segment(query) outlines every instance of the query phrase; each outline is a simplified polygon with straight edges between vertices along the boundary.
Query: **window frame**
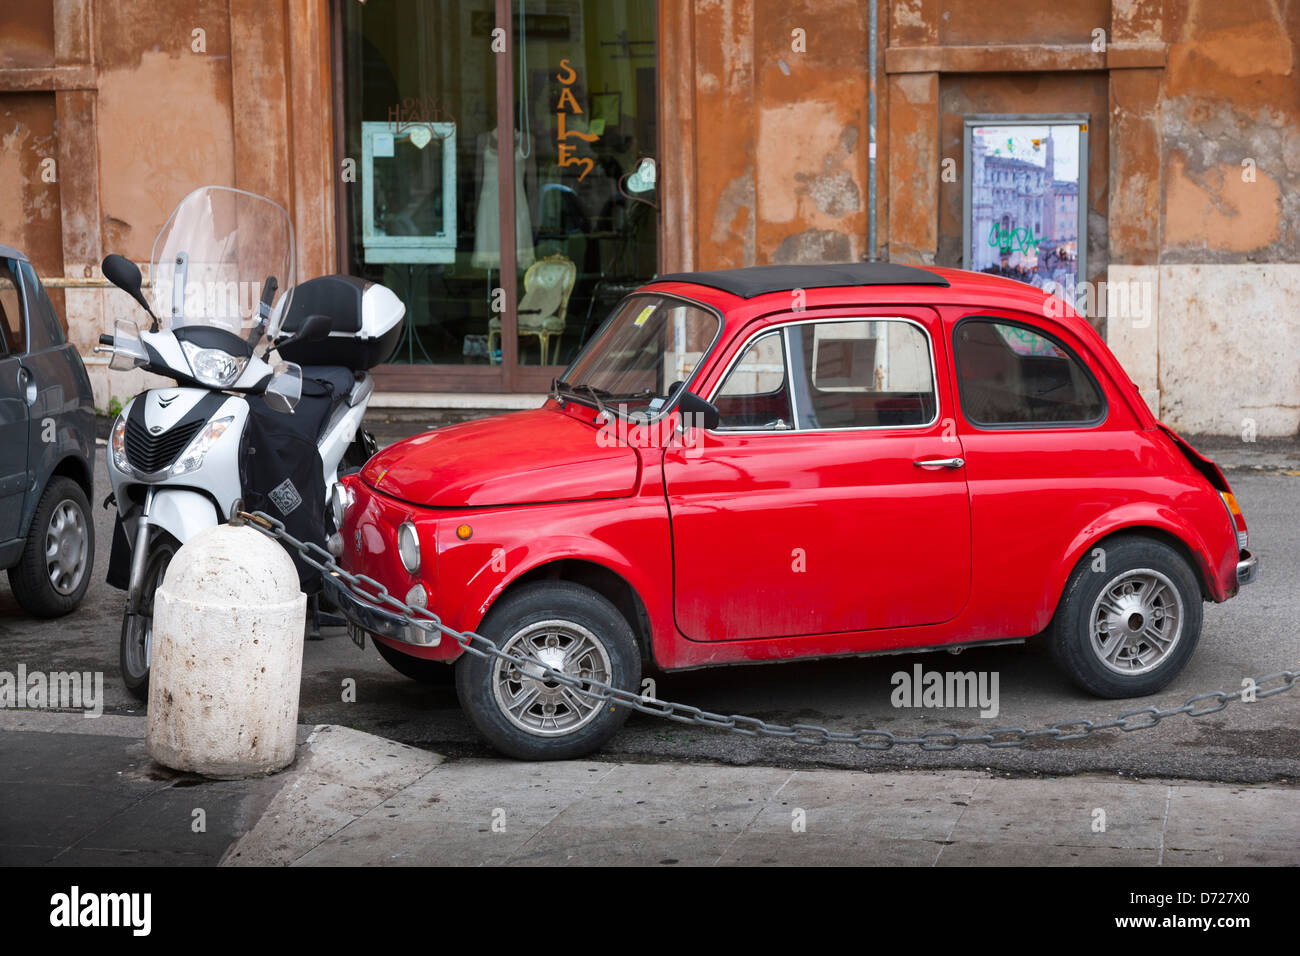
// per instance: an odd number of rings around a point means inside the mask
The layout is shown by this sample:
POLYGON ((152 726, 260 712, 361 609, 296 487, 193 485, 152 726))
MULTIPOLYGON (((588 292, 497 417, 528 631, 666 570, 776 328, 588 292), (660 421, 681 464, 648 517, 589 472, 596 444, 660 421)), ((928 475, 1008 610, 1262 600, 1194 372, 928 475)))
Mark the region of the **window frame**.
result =
POLYGON ((926 326, 912 317, 897 315, 847 315, 843 316, 823 316, 775 323, 756 330, 747 337, 727 365, 710 393, 708 401, 713 402, 737 363, 759 337, 775 331, 781 333, 786 376, 789 383, 793 421, 790 428, 783 429, 728 428, 721 426, 708 432, 715 434, 829 434, 866 431, 913 431, 932 428, 941 420, 941 399, 938 381, 935 342, 926 326), (931 376, 931 390, 934 397, 934 414, 928 422, 912 425, 845 426, 812 429, 800 427, 799 402, 795 381, 789 337, 791 329, 802 325, 860 322, 879 322, 884 321, 902 322, 914 326, 924 335, 929 357, 931 376))
POLYGON ((951 338, 953 386, 958 407, 965 422, 973 428, 983 431, 1030 430, 1040 431, 1064 428, 1073 429, 1098 428, 1109 420, 1110 406, 1109 397, 1099 378, 1079 351, 1057 335, 1027 320, 980 313, 964 315, 954 323, 951 338), (1101 399, 1101 411, 1099 417, 1084 421, 985 423, 976 422, 967 412, 958 358, 958 332, 965 323, 978 321, 1021 328, 1047 339, 1067 353, 1081 368, 1101 399))

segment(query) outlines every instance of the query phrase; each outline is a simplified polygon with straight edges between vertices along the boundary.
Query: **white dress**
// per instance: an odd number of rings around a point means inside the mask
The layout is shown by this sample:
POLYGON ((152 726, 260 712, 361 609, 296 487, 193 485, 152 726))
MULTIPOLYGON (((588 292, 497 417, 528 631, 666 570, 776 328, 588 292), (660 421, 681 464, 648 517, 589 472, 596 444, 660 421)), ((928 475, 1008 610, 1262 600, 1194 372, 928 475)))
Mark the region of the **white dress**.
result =
MULTIPOLYGON (((493 131, 482 138, 482 165, 483 173, 476 215, 475 248, 471 261, 473 267, 487 269, 500 267, 500 241, 497 132, 493 131)), ((526 159, 521 152, 520 134, 515 131, 515 202, 517 269, 525 269, 535 261, 531 217, 524 185, 524 167, 526 159)))

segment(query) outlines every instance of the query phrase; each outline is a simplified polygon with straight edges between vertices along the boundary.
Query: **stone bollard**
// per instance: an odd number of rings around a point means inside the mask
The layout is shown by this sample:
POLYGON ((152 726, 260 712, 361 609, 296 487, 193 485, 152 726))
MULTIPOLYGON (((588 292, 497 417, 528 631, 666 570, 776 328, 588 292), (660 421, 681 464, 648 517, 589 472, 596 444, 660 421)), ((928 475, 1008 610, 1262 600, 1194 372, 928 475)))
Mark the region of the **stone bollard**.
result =
POLYGON ((176 553, 155 596, 148 709, 147 751, 156 761, 170 768, 216 777, 236 777, 275 772, 294 759, 302 661, 306 596, 299 591, 296 569, 282 546, 252 528, 223 525, 198 533, 176 553))

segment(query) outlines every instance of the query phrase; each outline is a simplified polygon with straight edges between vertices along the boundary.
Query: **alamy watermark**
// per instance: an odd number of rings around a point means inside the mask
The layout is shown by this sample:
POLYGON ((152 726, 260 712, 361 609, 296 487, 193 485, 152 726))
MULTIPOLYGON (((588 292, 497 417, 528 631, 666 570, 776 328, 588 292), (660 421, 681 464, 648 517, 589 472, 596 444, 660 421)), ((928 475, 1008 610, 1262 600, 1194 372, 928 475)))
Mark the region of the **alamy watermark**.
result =
POLYGON ((891 675, 891 683, 894 687, 890 698, 892 706, 899 708, 980 708, 980 717, 995 718, 999 712, 999 672, 951 672, 927 671, 917 662, 911 672, 898 671, 891 675))
POLYGON ((1042 310, 1046 318, 1062 318, 1066 305, 1071 305, 1078 314, 1086 318, 1103 318, 1130 323, 1135 330, 1150 327, 1155 315, 1155 283, 1148 281, 1133 279, 1126 281, 1110 282, 1103 280, 1096 282, 1079 282, 1066 289, 1058 289, 1043 301, 1042 310))
POLYGON ((0 709, 38 709, 81 710, 85 718, 96 718, 103 715, 103 672, 29 671, 25 664, 19 664, 16 672, 0 671, 0 709))

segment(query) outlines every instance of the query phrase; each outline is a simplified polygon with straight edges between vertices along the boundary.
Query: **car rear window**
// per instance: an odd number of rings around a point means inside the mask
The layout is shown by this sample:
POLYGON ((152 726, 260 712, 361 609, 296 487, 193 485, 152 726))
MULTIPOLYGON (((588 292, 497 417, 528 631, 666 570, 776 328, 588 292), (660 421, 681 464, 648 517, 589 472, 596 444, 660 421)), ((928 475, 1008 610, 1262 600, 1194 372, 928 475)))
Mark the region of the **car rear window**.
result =
POLYGON ((1037 425, 1095 425, 1105 417, 1105 402, 1099 387, 1078 356, 1060 341, 1028 325, 983 318, 967 318, 958 323, 953 338, 960 401, 966 418, 974 424, 991 427, 1037 425))
POLYGON ((0 259, 0 355, 11 354, 22 354, 26 349, 23 316, 20 298, 20 289, 13 268, 16 261, 9 259, 0 259))

